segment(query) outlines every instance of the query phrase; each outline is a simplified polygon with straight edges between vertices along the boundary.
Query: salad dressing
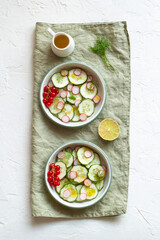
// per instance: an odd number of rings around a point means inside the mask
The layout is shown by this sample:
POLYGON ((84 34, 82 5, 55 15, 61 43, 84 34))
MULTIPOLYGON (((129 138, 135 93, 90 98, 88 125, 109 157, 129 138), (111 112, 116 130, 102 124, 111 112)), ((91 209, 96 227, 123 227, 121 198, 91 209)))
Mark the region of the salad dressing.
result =
POLYGON ((69 43, 69 38, 65 35, 61 34, 61 35, 56 36, 54 40, 54 43, 57 48, 61 48, 62 49, 67 47, 69 43))

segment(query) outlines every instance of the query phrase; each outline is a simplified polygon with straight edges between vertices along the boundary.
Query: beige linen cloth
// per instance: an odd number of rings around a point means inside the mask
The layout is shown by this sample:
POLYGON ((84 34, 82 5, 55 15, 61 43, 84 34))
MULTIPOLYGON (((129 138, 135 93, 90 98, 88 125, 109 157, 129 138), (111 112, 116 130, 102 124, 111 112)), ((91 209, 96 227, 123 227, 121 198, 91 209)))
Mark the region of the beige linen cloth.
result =
POLYGON ((130 150, 129 147, 129 124, 130 102, 130 49, 129 38, 126 25, 126 22, 106 23, 70 24, 50 24, 37 22, 36 26, 36 30, 34 54, 34 85, 33 108, 32 131, 32 166, 31 195, 32 215, 37 217, 41 216, 45 217, 62 218, 78 218, 97 217, 119 215, 126 212, 128 191, 129 163, 130 150), (95 143, 105 151, 109 158, 111 163, 113 176, 110 188, 106 196, 99 202, 95 205, 85 209, 78 210, 67 208, 55 201, 50 195, 45 185, 44 176, 45 165, 52 152, 60 145, 71 140, 86 140, 95 143), (50 69, 62 62, 72 60, 82 61, 91 65, 100 72, 105 81, 107 89, 107 100, 104 108, 98 118, 88 125, 80 128, 74 129, 64 128, 53 123, 44 113, 41 108, 39 101, 39 93, 41 82, 50 69), (51 37, 47 30, 48 26, 56 32, 63 31, 71 35, 75 41, 75 50, 69 57, 63 58, 56 57, 53 53, 50 46, 51 41, 51 37), (117 70, 112 74, 105 66, 101 58, 89 49, 89 45, 93 45, 99 34, 110 40, 111 44, 111 50, 107 52, 107 56, 110 62, 117 70), (111 118, 118 122, 121 130, 119 138, 111 142, 104 141, 98 135, 98 124, 105 118, 111 118))

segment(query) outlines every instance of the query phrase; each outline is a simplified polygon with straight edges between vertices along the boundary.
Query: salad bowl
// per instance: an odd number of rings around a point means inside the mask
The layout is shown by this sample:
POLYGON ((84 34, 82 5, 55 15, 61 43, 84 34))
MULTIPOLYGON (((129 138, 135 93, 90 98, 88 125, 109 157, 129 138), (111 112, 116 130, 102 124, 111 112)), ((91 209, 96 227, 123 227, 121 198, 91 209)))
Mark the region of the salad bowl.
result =
MULTIPOLYGON (((55 150, 53 152, 48 160, 46 164, 45 171, 45 180, 46 186, 49 192, 53 198, 54 199, 61 204, 65 206, 70 208, 79 209, 89 207, 95 204, 101 200, 106 194, 109 189, 111 182, 112 176, 112 172, 110 162, 108 157, 102 149, 96 145, 90 142, 79 140, 74 140, 76 141, 71 141, 64 144, 59 147, 55 150), (63 150, 69 151, 69 149, 74 149, 79 148, 79 152, 83 147, 87 148, 85 149, 90 149, 99 156, 100 161, 99 166, 102 166, 106 173, 105 172, 105 176, 103 179, 103 186, 99 189, 97 191, 96 195, 88 200, 88 198, 86 199, 81 199, 85 201, 77 201, 77 197, 75 201, 66 201, 61 194, 60 194, 63 189, 63 186, 69 186, 64 184, 63 185, 59 192, 57 187, 51 185, 48 180, 48 172, 50 171, 50 167, 52 164, 56 165, 56 163, 62 165, 60 164, 64 164, 60 161, 57 162, 57 157, 60 152, 61 154, 63 150)), ((90 181, 89 179, 92 179, 92 175, 90 178, 90 169, 96 167, 94 166, 98 166, 94 164, 88 167, 86 165, 82 165, 83 168, 87 169, 88 172, 87 177, 82 183, 81 181, 82 186, 86 179, 90 181)), ((66 172, 63 176, 63 177, 60 181, 67 178, 67 175, 68 171, 66 171, 66 172)), ((75 164, 73 163, 73 168, 79 167, 81 165, 78 165, 74 166, 75 164)), ((94 184, 93 185, 97 187, 98 182, 93 182, 94 184)), ((71 171, 73 176, 74 171, 71 171)), ((77 184, 74 186, 72 187, 77 187, 77 184)), ((82 197, 84 197, 84 195, 82 192, 82 197)), ((62 170, 60 174, 63 172, 62 170)), ((67 191, 64 191, 67 193, 68 189, 67 191)), ((72 179, 71 184, 73 181, 72 179)))
MULTIPOLYGON (((88 124, 97 118, 97 117, 101 112, 105 104, 107 95, 106 86, 103 78, 99 72, 96 69, 89 65, 83 62, 73 61, 68 61, 57 65, 49 71, 42 81, 40 88, 40 95, 39 93, 40 103, 42 108, 47 117, 55 123, 65 127, 75 128, 77 127, 81 127, 87 124, 88 124), (93 84, 97 90, 97 94, 95 97, 99 96, 97 97, 101 100, 97 103, 94 99, 87 99, 92 97, 86 95, 85 89, 83 89, 82 88, 82 84, 78 86, 75 86, 75 82, 72 83, 74 84, 67 84, 73 86, 73 90, 75 91, 75 94, 77 94, 76 90, 82 89, 82 93, 82 97, 80 94, 70 96, 71 97, 76 97, 80 95, 81 101, 80 100, 76 101, 78 105, 78 103, 83 101, 85 95, 85 101, 81 104, 78 106, 82 105, 81 110, 85 107, 88 103, 93 105, 92 108, 94 109, 92 113, 88 114, 90 112, 85 112, 89 115, 87 117, 86 114, 82 113, 79 120, 75 118, 75 121, 70 121, 71 117, 72 119, 74 114, 67 116, 63 113, 64 109, 55 112, 55 106, 47 107, 46 106, 44 102, 44 90, 46 85, 47 87, 50 81, 52 85, 52 82, 56 79, 52 76, 56 76, 56 74, 60 74, 60 72, 65 69, 65 71, 69 72, 73 69, 80 71, 88 76, 92 77, 92 82, 89 82, 89 77, 83 85, 90 86, 91 88, 93 84)), ((74 105, 74 101, 73 101, 71 106, 69 106, 68 102, 63 101, 62 98, 58 98, 62 100, 57 103, 59 108, 63 108, 63 106, 66 106, 72 108, 74 105)), ((60 85, 55 85, 59 87, 57 87, 58 92, 64 92, 61 94, 65 94, 65 92, 70 95, 70 92, 67 92, 67 88, 71 86, 64 86, 66 87, 62 90, 60 85)), ((67 78, 67 76, 63 77, 64 80, 69 82, 67 78)), ((65 98, 68 100, 68 97, 65 98)))

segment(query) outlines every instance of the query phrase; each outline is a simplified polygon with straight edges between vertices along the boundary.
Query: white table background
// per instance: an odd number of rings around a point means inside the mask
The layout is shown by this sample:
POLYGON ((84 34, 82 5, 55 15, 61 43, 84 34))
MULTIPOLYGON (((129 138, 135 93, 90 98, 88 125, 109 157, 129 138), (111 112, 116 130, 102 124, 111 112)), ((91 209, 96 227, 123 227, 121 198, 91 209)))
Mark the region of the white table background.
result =
POLYGON ((160 240, 160 147, 159 143, 160 133, 160 0, 152 0, 67 0, 0 0, 0 240, 28 240, 47 239, 64 240, 71 239, 76 240, 85 239, 140 240, 160 240), (47 218, 35 218, 31 217, 30 200, 30 178, 31 156, 31 125, 33 81, 33 62, 34 30, 36 21, 55 23, 110 21, 120 21, 127 20, 131 44, 131 66, 132 84, 130 126, 130 140, 131 152, 128 207, 127 214, 117 217, 94 219, 68 220, 55 220, 47 218))

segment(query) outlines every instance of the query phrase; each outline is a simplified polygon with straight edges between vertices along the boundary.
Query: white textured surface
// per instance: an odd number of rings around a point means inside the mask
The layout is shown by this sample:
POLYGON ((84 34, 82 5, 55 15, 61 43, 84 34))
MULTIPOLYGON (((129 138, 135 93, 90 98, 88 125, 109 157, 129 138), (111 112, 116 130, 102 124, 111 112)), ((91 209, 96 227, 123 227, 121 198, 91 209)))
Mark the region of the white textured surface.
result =
POLYGON ((0 99, 0 220, 0 240, 10 239, 15 240, 28 239, 33 240, 54 239, 63 240, 72 239, 77 240, 84 239, 141 240, 160 240, 160 149, 159 145, 160 131, 160 76, 160 0, 85 0, 9 0, 5 1, 0 0, 0 99), (33 80, 32 61, 35 22, 40 21, 57 23, 64 22, 118 21, 127 19, 131 43, 132 84, 131 107, 131 127, 130 134, 131 152, 129 198, 127 214, 122 216, 102 219, 76 220, 68 220, 36 219, 31 217, 30 204, 30 179, 31 133, 32 95, 32 84, 33 80))

